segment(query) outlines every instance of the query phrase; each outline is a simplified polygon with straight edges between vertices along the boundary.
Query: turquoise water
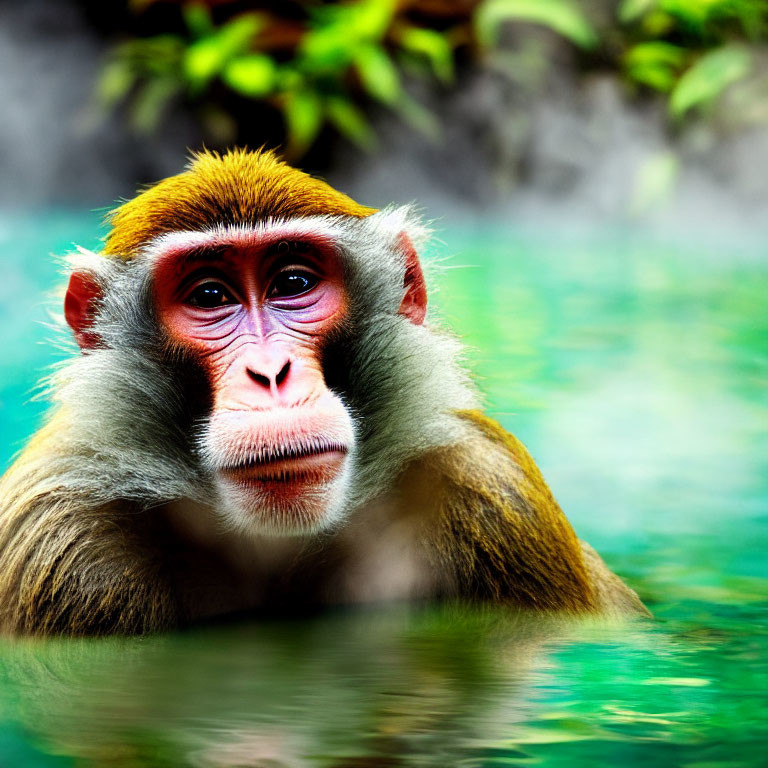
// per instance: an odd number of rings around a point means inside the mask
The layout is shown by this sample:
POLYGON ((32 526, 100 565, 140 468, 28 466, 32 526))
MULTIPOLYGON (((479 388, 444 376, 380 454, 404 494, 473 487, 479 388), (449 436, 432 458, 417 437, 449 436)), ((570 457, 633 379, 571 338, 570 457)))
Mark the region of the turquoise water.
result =
MULTIPOLYGON (((527 443, 577 531, 638 591, 656 615, 654 621, 625 627, 592 622, 563 626, 503 609, 392 606, 289 622, 239 623, 149 639, 0 642, 0 766, 316 766, 320 767, 653 765, 697 768, 764 765, 768 732, 768 406, 768 261, 758 241, 673 242, 630 231, 560 233, 484 223, 482 227, 454 226, 441 231, 444 270, 432 303, 470 346, 469 361, 487 395, 488 410, 527 443)), ((34 216, 0 215, 0 321, 6 330, 0 367, 0 468, 40 421, 43 403, 28 401, 40 371, 63 353, 41 342, 56 335, 46 326, 45 300, 57 283, 57 268, 47 254, 65 252, 72 244, 97 245, 98 214, 48 213, 34 216)))

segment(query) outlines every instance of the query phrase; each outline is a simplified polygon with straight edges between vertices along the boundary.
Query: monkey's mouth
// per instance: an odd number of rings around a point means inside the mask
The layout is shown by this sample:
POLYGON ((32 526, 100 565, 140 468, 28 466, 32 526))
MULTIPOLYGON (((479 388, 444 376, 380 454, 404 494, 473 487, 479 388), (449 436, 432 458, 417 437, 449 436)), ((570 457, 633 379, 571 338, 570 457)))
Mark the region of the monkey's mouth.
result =
POLYGON ((311 486, 322 485, 332 482, 342 471, 349 449, 343 444, 328 444, 326 445, 272 450, 254 455, 234 465, 221 468, 220 473, 226 479, 241 485, 251 485, 266 489, 270 486, 281 489, 292 486, 311 486))

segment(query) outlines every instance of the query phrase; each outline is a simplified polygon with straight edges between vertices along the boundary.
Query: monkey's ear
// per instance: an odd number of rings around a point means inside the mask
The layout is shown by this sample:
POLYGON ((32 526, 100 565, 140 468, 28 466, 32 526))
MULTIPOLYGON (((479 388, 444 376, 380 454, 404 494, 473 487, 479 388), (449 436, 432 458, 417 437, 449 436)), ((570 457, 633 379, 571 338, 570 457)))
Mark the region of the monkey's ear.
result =
POLYGON ((93 322, 97 304, 102 295, 102 290, 95 278, 87 272, 81 271, 76 271, 71 274, 64 301, 64 314, 67 322, 74 332, 75 339, 82 350, 92 349, 100 343, 97 335, 89 330, 93 322))
POLYGON ((404 295, 399 310, 399 314, 404 315, 414 324, 419 325, 423 323, 426 315, 427 305, 427 297, 426 284, 417 253, 409 236, 404 231, 400 236, 399 245, 405 256, 404 295))

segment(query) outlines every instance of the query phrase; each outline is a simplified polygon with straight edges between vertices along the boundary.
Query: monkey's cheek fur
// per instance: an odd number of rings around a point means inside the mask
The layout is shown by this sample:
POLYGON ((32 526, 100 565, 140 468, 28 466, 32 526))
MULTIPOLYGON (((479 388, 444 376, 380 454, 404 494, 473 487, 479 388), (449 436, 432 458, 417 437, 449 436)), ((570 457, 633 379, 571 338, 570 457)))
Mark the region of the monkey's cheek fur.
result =
POLYGON ((347 453, 330 451, 324 454, 283 462, 276 462, 279 466, 218 472, 215 480, 219 511, 229 526, 254 535, 299 535, 317 532, 331 527, 343 518, 345 510, 345 499, 349 497, 352 459, 347 453))

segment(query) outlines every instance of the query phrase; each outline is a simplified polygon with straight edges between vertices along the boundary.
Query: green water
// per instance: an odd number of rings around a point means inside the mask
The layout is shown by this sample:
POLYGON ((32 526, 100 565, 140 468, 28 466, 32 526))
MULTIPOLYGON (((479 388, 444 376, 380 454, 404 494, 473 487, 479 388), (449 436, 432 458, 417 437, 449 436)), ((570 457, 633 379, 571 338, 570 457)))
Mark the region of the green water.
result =
MULTIPOLYGON (((768 260, 759 240, 671 242, 634 232, 542 232, 487 223, 480 227, 447 227, 441 234, 445 270, 433 299, 447 323, 470 344, 469 360, 487 396, 488 410, 527 443, 575 527, 640 594, 655 614, 655 620, 625 627, 592 622, 563 626, 503 609, 472 610, 454 606, 392 606, 292 622, 239 623, 150 639, 0 642, 0 766, 287 766, 296 767, 653 765, 698 768, 765 765, 768 740, 768 329, 768 260)), ((38 422, 43 404, 27 402, 38 373, 61 353, 39 342, 54 335, 45 326, 45 296, 56 283, 56 268, 46 254, 66 251, 73 241, 95 245, 98 215, 0 216, 0 327, 6 329, 0 366, 0 466, 4 466, 38 422)))

